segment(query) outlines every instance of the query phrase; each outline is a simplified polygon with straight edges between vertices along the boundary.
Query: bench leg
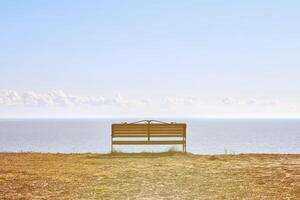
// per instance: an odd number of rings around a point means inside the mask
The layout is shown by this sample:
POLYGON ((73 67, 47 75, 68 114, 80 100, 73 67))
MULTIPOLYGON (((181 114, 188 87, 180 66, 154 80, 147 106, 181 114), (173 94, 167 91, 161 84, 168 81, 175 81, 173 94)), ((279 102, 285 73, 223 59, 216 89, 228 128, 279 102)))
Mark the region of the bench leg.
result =
POLYGON ((111 136, 111 153, 113 153, 113 141, 111 136))

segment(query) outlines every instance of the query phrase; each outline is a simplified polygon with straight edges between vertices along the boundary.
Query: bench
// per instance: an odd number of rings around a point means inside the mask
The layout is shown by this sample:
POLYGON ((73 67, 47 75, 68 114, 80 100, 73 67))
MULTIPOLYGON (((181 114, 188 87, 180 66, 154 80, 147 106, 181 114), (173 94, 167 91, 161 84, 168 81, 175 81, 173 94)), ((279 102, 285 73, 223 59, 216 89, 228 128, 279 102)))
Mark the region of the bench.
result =
POLYGON ((183 152, 186 152, 186 124, 182 123, 168 123, 155 120, 144 120, 140 121, 131 123, 126 123, 112 124, 111 141, 111 152, 113 152, 113 145, 182 145, 183 152))

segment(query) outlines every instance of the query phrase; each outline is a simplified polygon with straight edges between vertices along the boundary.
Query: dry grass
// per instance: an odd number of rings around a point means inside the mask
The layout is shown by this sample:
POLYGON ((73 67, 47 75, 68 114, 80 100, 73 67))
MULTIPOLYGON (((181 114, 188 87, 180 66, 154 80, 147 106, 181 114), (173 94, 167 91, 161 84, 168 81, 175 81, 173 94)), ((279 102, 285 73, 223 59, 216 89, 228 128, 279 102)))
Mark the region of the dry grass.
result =
POLYGON ((137 154, 124 154, 120 153, 106 154, 50 154, 28 153, 0 153, 0 199, 300 199, 300 155, 232 155, 212 156, 196 155, 168 152, 169 153, 149 154, 145 153, 137 154))

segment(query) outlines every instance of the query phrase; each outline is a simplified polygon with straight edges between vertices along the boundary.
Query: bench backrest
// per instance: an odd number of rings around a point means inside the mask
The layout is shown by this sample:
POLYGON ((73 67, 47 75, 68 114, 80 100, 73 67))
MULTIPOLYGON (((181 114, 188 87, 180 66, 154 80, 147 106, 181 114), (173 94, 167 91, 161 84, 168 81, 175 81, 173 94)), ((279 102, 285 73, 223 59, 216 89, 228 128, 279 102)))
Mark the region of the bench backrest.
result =
POLYGON ((186 136, 186 124, 177 123, 165 124, 130 124, 124 123, 122 124, 112 124, 112 138, 148 138, 149 141, 151 139, 149 138, 170 137, 180 137, 185 138, 186 136))

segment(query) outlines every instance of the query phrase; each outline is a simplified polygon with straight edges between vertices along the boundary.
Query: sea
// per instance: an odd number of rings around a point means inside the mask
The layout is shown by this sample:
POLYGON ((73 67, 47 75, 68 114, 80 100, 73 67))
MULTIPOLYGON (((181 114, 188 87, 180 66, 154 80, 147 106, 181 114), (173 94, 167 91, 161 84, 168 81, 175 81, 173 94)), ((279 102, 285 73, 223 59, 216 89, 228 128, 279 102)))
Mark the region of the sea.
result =
MULTIPOLYGON (((230 154, 253 153, 300 154, 300 119, 288 118, 282 119, 252 118, 175 118, 158 119, 167 122, 187 123, 187 151, 196 154, 230 154)), ((111 123, 132 122, 144 119, 122 118, 90 118, 44 119, 24 119, 10 118, 8 119, 0 119, 0 152, 32 152, 55 153, 107 153, 111 151, 111 123)), ((180 145, 152 145, 140 145, 136 146, 114 146, 114 151, 129 152, 153 152, 166 151, 172 149, 182 150, 180 145)))

